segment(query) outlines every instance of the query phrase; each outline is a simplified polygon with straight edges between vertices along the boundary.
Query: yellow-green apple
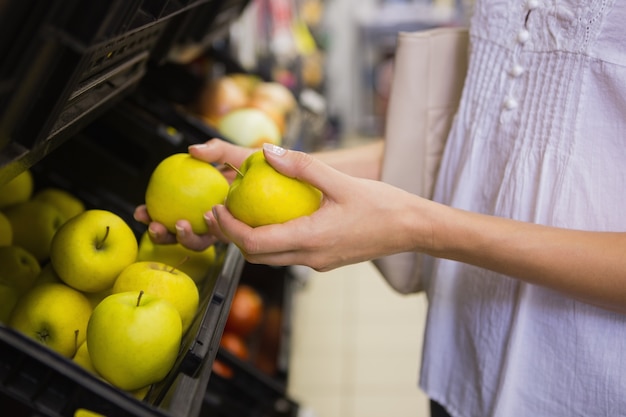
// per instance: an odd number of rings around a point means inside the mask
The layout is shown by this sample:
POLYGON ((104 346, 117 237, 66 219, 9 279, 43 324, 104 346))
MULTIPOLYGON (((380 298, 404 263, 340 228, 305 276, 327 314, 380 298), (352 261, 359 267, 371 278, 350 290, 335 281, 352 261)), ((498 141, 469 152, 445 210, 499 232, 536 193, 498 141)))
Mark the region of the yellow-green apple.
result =
POLYGON ((216 253, 213 245, 202 251, 195 251, 188 248, 179 243, 167 244, 162 244, 154 243, 146 232, 140 237, 137 261, 154 261, 161 262, 174 267, 184 272, 188 275, 198 284, 207 276, 209 270, 215 263, 215 259, 216 253))
POLYGON ((87 409, 82 408, 78 408, 74 413, 73 417, 106 417, 106 416, 87 409))
POLYGON ((227 139, 240 146, 253 148, 262 146, 263 143, 270 143, 278 145, 282 144, 282 136, 279 125, 269 115, 259 108, 253 107, 247 107, 231 111, 220 119, 217 127, 220 133, 224 135, 227 139))
POLYGON ((142 291, 146 294, 157 296, 170 302, 177 310, 181 317, 183 333, 187 330, 196 314, 199 302, 199 293, 195 282, 185 273, 171 266, 161 262, 149 261, 140 261, 127 266, 118 276, 113 286, 112 293, 119 293, 131 291, 142 291))
POLYGON ((197 159, 186 153, 178 153, 169 156, 160 162, 154 170, 149 180, 145 195, 145 200, 147 211, 152 219, 166 226, 170 232, 175 232, 175 224, 178 220, 185 219, 189 221, 195 233, 202 234, 208 231, 204 216, 215 204, 222 204, 228 191, 228 182, 221 172, 212 165, 197 159))
POLYGON ((266 161, 262 151, 257 151, 248 157, 237 171, 237 175, 230 186, 225 205, 234 217, 253 227, 271 224, 283 223, 296 218, 312 214, 320 207, 322 195, 318 189, 309 184, 297 179, 286 176, 278 172, 266 161))
POLYGON ((0 246, 8 246, 12 244, 13 240, 13 235, 11 223, 4 213, 0 211, 0 246))
POLYGON ((97 372, 93 366, 88 349, 87 342, 86 340, 81 343, 72 359, 75 363, 88 371, 97 375, 97 372))
POLYGON ((23 294, 32 287, 41 271, 40 265, 36 258, 29 252, 23 248, 15 245, 0 247, 0 281, 16 288, 19 294, 23 294))
POLYGON ((98 292, 111 288, 118 274, 127 266, 135 261, 138 249, 137 239, 129 225, 120 217, 111 211, 98 209, 90 209, 72 218, 63 224, 54 236, 51 245, 50 259, 54 269, 63 282, 81 291, 88 292, 98 292))
POLYGON ((107 288, 107 289, 97 292, 83 292, 83 293, 87 298, 90 302, 93 308, 95 308, 103 299, 112 294, 112 288, 107 288))
POLYGON ((8 323, 11 314, 14 308, 18 301, 20 295, 16 287, 8 283, 0 281, 0 322, 4 323, 8 323))
POLYGON ((83 294, 65 284, 45 283, 34 287, 20 298, 14 309, 9 322, 9 326, 34 339, 65 357, 72 358, 86 337, 87 326, 92 310, 90 303, 83 294))
POLYGON ((57 231, 64 222, 64 218, 60 211, 54 206, 47 202, 31 200, 7 207, 4 211, 11 224, 13 232, 13 243, 20 246, 31 252, 41 263, 49 258, 51 242, 57 231))
POLYGON ((46 202, 56 207, 61 213, 66 221, 75 216, 85 211, 85 206, 82 200, 73 194, 66 190, 54 187, 47 187, 37 191, 36 191, 32 198, 34 200, 46 202))
POLYGON ((55 271, 50 261, 42 267, 40 272, 32 286, 38 285, 42 283, 63 283, 55 271))
POLYGON ((137 291, 111 294, 99 303, 91 315, 87 330, 87 341, 92 364, 97 371, 106 381, 123 390, 132 391, 148 386, 163 379, 172 368, 179 353, 182 335, 182 325, 178 310, 169 302, 159 297, 137 291))
POLYGON ((1 185, 0 186, 0 209, 6 208, 6 207, 29 200, 32 196, 34 188, 34 179, 31 170, 25 170, 6 183, 1 185))
MULTIPOLYGON (((92 373, 106 382, 108 382, 100 376, 94 367, 89 353, 89 351, 86 339, 79 347, 77 351, 72 360, 77 364, 87 371, 92 373)), ((143 400, 147 394, 151 386, 147 386, 136 390, 128 391, 128 393, 139 400, 143 400)), ((88 416, 102 416, 99 414, 92 413, 88 414, 80 414, 85 417, 88 416)), ((74 417, 79 417, 76 413, 74 417)))
POLYGON ((130 394, 135 398, 141 401, 145 398, 149 391, 150 391, 151 385, 149 385, 135 390, 129 391, 129 395, 130 394))

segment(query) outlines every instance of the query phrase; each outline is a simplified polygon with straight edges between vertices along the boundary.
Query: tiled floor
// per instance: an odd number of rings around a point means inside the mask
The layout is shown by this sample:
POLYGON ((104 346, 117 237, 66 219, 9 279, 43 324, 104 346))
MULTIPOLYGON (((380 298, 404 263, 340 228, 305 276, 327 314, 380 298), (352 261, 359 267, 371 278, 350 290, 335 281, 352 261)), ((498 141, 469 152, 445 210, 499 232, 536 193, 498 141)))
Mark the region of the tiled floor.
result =
POLYGON ((320 274, 307 269, 296 271, 306 276, 305 285, 295 294, 289 373, 289 394, 300 403, 306 417, 335 417, 428 416, 427 398, 417 385, 426 302, 424 294, 404 296, 393 291, 385 282, 370 262, 346 267, 320 274))

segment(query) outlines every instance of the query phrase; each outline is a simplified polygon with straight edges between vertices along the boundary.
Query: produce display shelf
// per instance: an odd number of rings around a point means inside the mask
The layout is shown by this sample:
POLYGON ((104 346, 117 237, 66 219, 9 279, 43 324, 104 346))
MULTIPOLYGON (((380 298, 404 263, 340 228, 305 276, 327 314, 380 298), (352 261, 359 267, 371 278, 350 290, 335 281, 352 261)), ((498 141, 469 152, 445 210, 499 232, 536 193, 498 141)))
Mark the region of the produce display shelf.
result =
POLYGON ((199 415, 203 397, 211 372, 211 367, 219 347, 219 342, 228 314, 233 293, 238 284, 244 262, 240 252, 236 247, 229 245, 223 248, 221 260, 207 277, 206 284, 201 292, 202 301, 198 316, 184 338, 177 362, 164 380, 152 386, 145 399, 141 400, 108 384, 74 363, 31 339, 5 326, 0 323, 0 410, 12 417, 73 417, 77 410, 86 409, 106 416, 127 417, 190 417, 199 415))

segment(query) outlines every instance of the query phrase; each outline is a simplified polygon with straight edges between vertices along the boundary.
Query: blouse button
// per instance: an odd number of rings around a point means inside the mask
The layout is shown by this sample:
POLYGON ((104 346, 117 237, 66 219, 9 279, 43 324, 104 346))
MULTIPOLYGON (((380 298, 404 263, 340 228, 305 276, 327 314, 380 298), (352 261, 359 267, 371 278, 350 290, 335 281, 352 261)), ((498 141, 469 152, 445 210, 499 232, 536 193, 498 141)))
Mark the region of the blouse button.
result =
POLYGON ((524 71, 524 69, 521 65, 517 64, 511 68, 509 72, 511 76, 515 77, 519 77, 524 71))
POLYGON ((517 41, 522 44, 523 44, 528 41, 530 37, 530 32, 529 34, 528 30, 523 29, 519 31, 517 35, 517 41))
POLYGON ((518 101, 511 97, 507 97, 504 101, 504 108, 508 110, 512 110, 518 107, 518 101))
POLYGON ((529 10, 533 10, 539 7, 539 0, 528 0, 527 2, 527 6, 529 10))

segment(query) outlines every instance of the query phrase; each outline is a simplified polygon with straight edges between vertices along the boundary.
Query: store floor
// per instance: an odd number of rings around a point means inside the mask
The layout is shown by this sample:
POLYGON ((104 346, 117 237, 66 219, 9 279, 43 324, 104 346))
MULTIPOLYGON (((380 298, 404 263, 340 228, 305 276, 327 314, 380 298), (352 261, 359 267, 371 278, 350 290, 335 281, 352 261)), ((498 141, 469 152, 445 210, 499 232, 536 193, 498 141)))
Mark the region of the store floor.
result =
POLYGON ((393 291, 370 262, 337 269, 326 273, 318 273, 309 269, 296 269, 297 274, 304 277, 304 284, 295 292, 294 303, 288 389, 291 396, 302 405, 302 417, 338 417, 429 416, 427 398, 417 385, 426 303, 425 294, 402 295, 393 291))

